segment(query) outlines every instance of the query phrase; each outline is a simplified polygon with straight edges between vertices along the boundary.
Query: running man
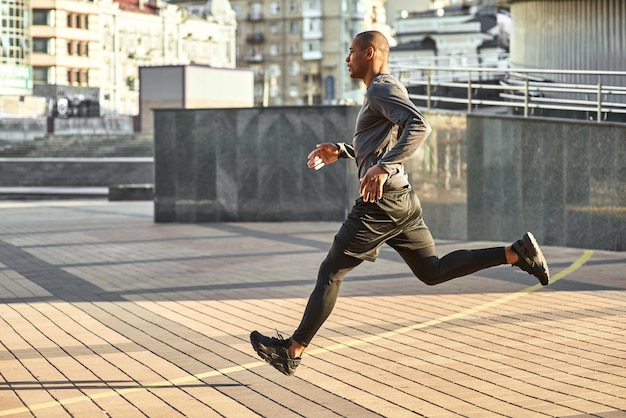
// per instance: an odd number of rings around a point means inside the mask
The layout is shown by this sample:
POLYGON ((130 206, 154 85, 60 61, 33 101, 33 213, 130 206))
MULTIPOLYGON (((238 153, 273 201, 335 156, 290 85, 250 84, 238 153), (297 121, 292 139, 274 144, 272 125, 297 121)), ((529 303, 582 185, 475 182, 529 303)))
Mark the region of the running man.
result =
POLYGON ((252 346, 259 356, 286 375, 293 375, 306 348, 332 311, 338 296, 340 286, 345 275, 364 261, 375 261, 381 246, 387 244, 397 251, 418 279, 428 285, 435 285, 491 267, 506 264, 516 266, 534 276, 545 286, 549 284, 549 271, 547 263, 533 235, 529 232, 510 246, 469 250, 457 250, 439 259, 430 231, 423 221, 421 205, 410 184, 403 163, 413 155, 431 132, 431 128, 420 112, 410 100, 406 88, 388 72, 389 45, 385 36, 376 30, 359 33, 353 40, 346 61, 351 78, 363 80, 368 90, 357 118, 352 144, 340 143, 321 143, 308 155, 308 168, 319 169, 340 159, 354 159, 357 165, 360 183, 360 196, 336 235, 327 256, 320 266, 316 285, 309 299, 299 326, 290 338, 267 337, 254 330, 250 336, 252 346))

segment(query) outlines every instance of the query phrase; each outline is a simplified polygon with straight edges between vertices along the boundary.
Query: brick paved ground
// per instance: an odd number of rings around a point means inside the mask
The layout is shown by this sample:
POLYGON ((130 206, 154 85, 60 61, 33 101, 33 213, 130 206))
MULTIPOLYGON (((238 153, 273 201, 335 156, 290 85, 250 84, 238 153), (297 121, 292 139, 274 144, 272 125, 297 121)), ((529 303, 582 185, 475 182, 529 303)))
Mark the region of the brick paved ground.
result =
MULTIPOLYGON (((412 417, 545 417, 626 417, 626 254, 565 248, 544 248, 556 283, 541 289, 531 276, 508 266, 495 268, 431 288, 414 279, 397 255, 385 248, 377 262, 363 264, 346 279, 336 308, 304 358, 294 378, 285 377, 256 358, 247 341, 250 330, 291 332, 297 325, 319 265, 339 224, 332 223, 154 224, 151 202, 62 201, 58 202, 0 202, 0 416, 25 417, 180 417, 292 417, 412 417)), ((438 242, 440 254, 464 247, 479 247, 498 243, 438 242)))

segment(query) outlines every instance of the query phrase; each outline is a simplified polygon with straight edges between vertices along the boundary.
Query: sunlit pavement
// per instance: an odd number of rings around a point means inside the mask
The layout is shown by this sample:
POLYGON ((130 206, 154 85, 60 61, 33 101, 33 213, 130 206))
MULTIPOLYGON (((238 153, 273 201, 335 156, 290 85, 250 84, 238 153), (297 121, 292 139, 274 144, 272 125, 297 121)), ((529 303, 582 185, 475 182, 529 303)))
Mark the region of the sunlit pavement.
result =
MULTIPOLYGON (((415 416, 438 417, 619 417, 626 416, 626 254, 568 248, 544 247, 554 282, 543 289, 532 276, 506 265, 433 287, 420 283, 391 249, 384 249, 377 263, 364 263, 347 277, 334 312, 312 343, 294 377, 286 377, 258 359, 247 341, 251 330, 289 335, 297 326, 321 262, 339 223, 268 223, 154 224, 151 202, 66 201, 0 202, 0 416, 23 417, 144 417, 252 417, 415 416)), ((440 256, 458 248, 474 248, 505 243, 437 241, 440 256)))

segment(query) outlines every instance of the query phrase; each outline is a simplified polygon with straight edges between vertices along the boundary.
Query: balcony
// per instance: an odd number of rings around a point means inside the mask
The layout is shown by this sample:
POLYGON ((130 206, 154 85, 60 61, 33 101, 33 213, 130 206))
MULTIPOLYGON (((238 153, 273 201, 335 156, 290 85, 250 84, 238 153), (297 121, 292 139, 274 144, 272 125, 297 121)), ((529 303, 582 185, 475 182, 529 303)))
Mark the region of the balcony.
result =
POLYGON ((317 50, 319 51, 306 51, 302 53, 302 59, 305 60, 321 60, 323 55, 321 51, 317 50))
POLYGON ((249 44, 260 44, 264 42, 265 41, 264 34, 260 33, 252 33, 247 35, 246 36, 246 42, 249 44))
POLYGON ((302 17, 305 18, 319 18, 323 17, 323 12, 321 8, 317 9, 306 9, 302 11, 302 17))
POLYGON ((323 39, 323 33, 321 29, 316 29, 318 30, 304 30, 303 32, 302 39, 305 40, 319 40, 323 39))
POLYGON ((264 61, 264 55, 259 53, 255 54, 249 54, 245 56, 245 58, 246 62, 253 63, 260 63, 264 61))
POLYGON ((360 21, 364 19, 365 17, 365 13, 362 11, 357 10, 352 12, 351 15, 352 20, 358 20, 360 21))
POLYGON ((247 16, 247 21, 252 22, 258 22, 263 20, 263 13, 259 11, 251 11, 247 16))

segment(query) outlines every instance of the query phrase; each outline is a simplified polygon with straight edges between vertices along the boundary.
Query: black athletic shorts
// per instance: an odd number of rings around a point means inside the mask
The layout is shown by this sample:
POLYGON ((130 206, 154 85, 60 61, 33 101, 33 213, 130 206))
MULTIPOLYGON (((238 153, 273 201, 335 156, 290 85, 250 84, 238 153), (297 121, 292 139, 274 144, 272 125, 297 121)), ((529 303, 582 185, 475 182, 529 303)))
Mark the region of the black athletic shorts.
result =
POLYGON ((380 248, 385 242, 397 250, 415 250, 434 245, 434 241, 428 228, 423 221, 421 205, 411 186, 398 190, 384 192, 383 197, 375 202, 364 202, 362 198, 357 199, 351 211, 337 234, 333 245, 347 255, 367 261, 375 261, 379 253, 380 248))

